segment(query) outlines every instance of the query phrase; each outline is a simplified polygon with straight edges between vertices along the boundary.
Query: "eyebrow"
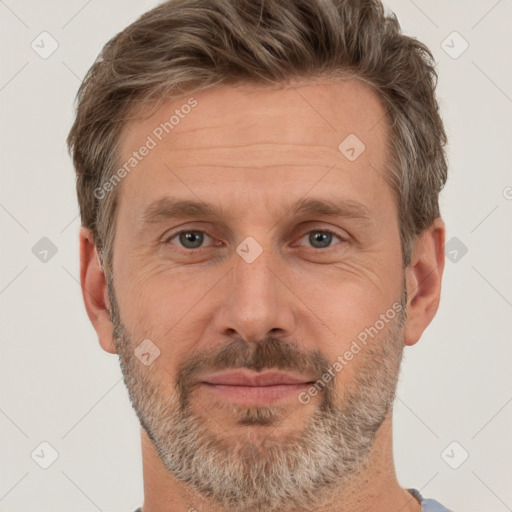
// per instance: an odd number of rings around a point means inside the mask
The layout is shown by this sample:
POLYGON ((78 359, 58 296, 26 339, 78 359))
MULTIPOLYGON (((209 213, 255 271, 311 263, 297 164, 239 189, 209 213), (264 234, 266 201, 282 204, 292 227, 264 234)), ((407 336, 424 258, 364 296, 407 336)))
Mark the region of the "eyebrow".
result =
MULTIPOLYGON (((180 200, 170 197, 163 197, 153 202, 147 207, 142 216, 142 225, 145 226, 173 219, 195 219, 203 217, 216 217, 220 218, 224 216, 224 210, 219 206, 200 201, 180 200)), ((279 219, 289 215, 298 216, 312 216, 316 215, 354 219, 369 222, 371 218, 370 210, 360 202, 345 199, 336 200, 324 198, 303 198, 284 209, 284 213, 279 219)))

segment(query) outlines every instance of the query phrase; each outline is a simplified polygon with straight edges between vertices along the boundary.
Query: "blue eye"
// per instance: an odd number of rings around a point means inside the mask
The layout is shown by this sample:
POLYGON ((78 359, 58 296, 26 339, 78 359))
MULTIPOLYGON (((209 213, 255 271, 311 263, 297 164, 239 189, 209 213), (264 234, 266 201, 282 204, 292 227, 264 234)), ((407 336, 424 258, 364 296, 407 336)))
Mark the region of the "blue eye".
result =
POLYGON ((196 249, 200 248, 206 237, 211 239, 211 237, 203 231, 189 230, 185 230, 177 233, 169 238, 164 242, 168 243, 177 238, 184 249, 196 249))
MULTIPOLYGON (((177 239, 180 247, 191 250, 204 248, 203 243, 208 239, 213 240, 213 238, 205 232, 200 230, 183 230, 172 235, 163 242, 167 244, 177 239)), ((343 243, 344 239, 341 236, 330 230, 324 229, 315 229, 304 234, 301 238, 301 240, 308 236, 308 241, 314 249, 327 249, 331 247, 334 238, 336 238, 343 243)))
POLYGON ((311 243, 313 248, 318 249, 324 249, 330 247, 334 237, 341 241, 343 241, 340 236, 332 231, 323 229, 318 229, 307 232, 302 238, 308 236, 308 242, 311 243))

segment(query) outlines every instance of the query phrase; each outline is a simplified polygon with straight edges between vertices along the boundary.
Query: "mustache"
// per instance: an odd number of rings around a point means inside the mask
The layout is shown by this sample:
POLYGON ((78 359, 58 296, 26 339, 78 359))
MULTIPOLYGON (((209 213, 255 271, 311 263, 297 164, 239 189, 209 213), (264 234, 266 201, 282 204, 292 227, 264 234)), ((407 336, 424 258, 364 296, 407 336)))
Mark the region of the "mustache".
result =
POLYGON ((233 339, 219 349, 213 349, 207 352, 202 351, 192 355, 178 367, 176 379, 176 386, 180 396, 186 396, 198 381, 198 377, 204 372, 231 369, 249 369, 259 372, 265 369, 274 369, 295 371, 301 373, 316 375, 316 379, 320 379, 323 374, 327 372, 329 365, 327 358, 319 350, 304 351, 300 350, 297 344, 274 337, 267 337, 261 341, 248 343, 241 338, 233 339))

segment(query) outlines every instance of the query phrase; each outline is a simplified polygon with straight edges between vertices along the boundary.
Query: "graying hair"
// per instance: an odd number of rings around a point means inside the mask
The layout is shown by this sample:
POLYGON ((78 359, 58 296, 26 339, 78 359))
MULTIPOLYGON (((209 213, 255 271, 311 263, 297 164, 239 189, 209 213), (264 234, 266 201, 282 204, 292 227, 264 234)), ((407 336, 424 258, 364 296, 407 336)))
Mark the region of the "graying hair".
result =
POLYGON ((370 85, 386 107, 389 135, 390 161, 386 163, 385 178, 394 192, 398 209, 403 267, 409 266, 415 239, 440 216, 438 196, 447 179, 447 163, 444 149, 446 137, 435 94, 437 83, 434 58, 426 46, 414 38, 402 34, 395 13, 386 13, 380 0, 170 0, 145 13, 106 44, 87 74, 77 93, 76 118, 67 139, 77 175, 77 190, 82 226, 91 229, 107 277, 111 272, 119 186, 100 201, 93 192, 113 176, 119 164, 120 135, 126 121, 150 115, 166 100, 224 84, 253 84, 272 87, 282 86, 293 80, 310 80, 321 77, 354 77, 370 85))

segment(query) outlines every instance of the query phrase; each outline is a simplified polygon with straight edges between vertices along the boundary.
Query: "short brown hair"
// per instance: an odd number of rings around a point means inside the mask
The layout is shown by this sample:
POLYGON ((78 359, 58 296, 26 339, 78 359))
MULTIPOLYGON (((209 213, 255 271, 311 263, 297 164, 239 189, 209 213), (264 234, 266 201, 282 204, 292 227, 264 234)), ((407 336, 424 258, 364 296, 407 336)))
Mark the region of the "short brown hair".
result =
POLYGON ((113 176, 118 164, 119 138, 124 125, 137 111, 150 115, 167 99, 224 84, 282 85, 291 81, 325 76, 348 75, 363 81, 374 89, 385 106, 390 128, 389 145, 391 157, 385 177, 396 195, 398 206, 403 266, 409 265, 415 239, 440 216, 438 196, 448 177, 445 152, 446 136, 435 96, 437 77, 433 55, 423 43, 402 33, 395 13, 386 14, 380 0, 169 0, 144 14, 107 43, 88 72, 77 94, 76 118, 67 139, 77 175, 77 189, 82 225, 92 230, 104 269, 111 274, 118 195, 116 188, 104 199, 98 199, 94 191, 113 176))

